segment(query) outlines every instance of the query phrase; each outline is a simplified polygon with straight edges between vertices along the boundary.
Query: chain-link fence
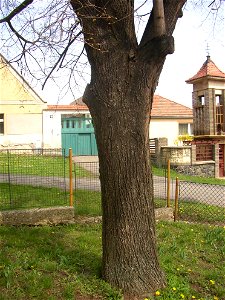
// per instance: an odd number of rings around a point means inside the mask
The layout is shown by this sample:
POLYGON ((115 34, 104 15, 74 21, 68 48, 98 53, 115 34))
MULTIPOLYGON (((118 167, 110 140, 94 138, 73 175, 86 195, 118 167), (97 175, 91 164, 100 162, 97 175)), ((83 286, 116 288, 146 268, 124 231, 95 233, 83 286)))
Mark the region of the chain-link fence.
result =
POLYGON ((86 215, 99 216, 102 214, 101 205, 101 190, 99 176, 99 166, 98 162, 75 162, 75 189, 74 196, 75 202, 74 200, 75 213, 79 215, 86 215))
POLYGON ((225 224, 225 186, 223 185, 197 183, 186 181, 180 181, 179 186, 179 211, 178 215, 181 220, 186 220, 196 222, 205 222, 210 223, 225 224))
MULTIPOLYGON (((69 159, 65 157, 65 152, 62 150, 45 149, 33 150, 15 150, 0 150, 0 210, 37 207, 43 207, 63 205, 69 205, 69 192, 70 188, 69 183, 69 159)), ((206 222, 216 224, 225 224, 225 185, 205 184, 181 180, 179 183, 179 204, 178 219, 196 222, 206 222)), ((99 167, 98 162, 76 162, 74 165, 74 190, 75 188, 74 201, 75 213, 78 215, 101 215, 101 191, 99 177, 99 167)), ((168 201, 173 208, 174 204, 176 185, 176 181, 172 179, 168 179, 168 164, 156 169, 152 168, 154 174, 153 179, 155 207, 167 207, 168 201)))
MULTIPOLYGON (((75 191, 74 195, 75 201, 75 213, 79 214, 96 215, 102 215, 101 206, 101 190, 99 176, 99 167, 98 162, 76 162, 75 165, 76 172, 75 181, 75 191)), ((158 176, 154 176, 154 187, 155 203, 155 207, 166 207, 167 191, 167 183, 166 174, 162 177, 158 176)), ((171 184, 172 198, 175 192, 171 184)), ((166 170, 162 171, 166 173, 166 170)))
MULTIPOLYGON (((225 186, 221 185, 195 183, 190 181, 178 181, 179 203, 178 219, 194 222, 201 222, 217 224, 225 224, 225 186)), ((85 162, 80 162, 76 164, 79 173, 75 179, 75 210, 78 214, 97 215, 101 215, 101 194, 98 169, 98 162, 89 163, 85 162)), ((155 170, 153 167, 153 172, 158 174, 153 176, 154 196, 155 208, 166 207, 169 201, 171 207, 175 207, 176 179, 168 179, 168 165, 166 164, 155 170)))
POLYGON ((68 205, 68 191, 69 180, 67 177, 69 173, 69 164, 68 160, 65 156, 65 151, 57 149, 38 149, 33 150, 27 149, 16 149, 4 150, 0 149, 0 210, 37 207, 43 207, 63 205, 68 205))

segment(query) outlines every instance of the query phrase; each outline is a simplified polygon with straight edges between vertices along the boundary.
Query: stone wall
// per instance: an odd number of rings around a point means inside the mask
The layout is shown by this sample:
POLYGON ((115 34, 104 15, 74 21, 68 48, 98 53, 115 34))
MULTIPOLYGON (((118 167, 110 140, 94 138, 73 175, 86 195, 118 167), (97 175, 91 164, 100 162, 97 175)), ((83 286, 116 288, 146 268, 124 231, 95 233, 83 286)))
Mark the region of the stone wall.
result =
POLYGON ((0 225, 47 225, 66 224, 72 222, 74 218, 74 207, 51 207, 49 208, 39 208, 19 210, 5 211, 0 212, 0 225))
MULTIPOLYGON (((38 209, 40 208, 20 210, 4 211, 0 212, 0 225, 18 226, 19 225, 50 225, 78 223, 100 223, 102 220, 101 216, 96 217, 82 216, 74 216, 74 207, 54 207, 50 208, 46 208, 38 209)), ((174 220, 173 212, 173 208, 168 208, 164 207, 166 208, 161 208, 155 209, 155 215, 156 221, 162 221, 160 220, 170 221, 174 220)))
MULTIPOLYGON (((174 210, 173 208, 161 207, 163 208, 159 208, 155 209, 155 218, 157 222, 160 221, 174 221, 174 210)), ((102 221, 102 217, 100 216, 93 217, 83 216, 75 216, 74 221, 76 223, 82 224, 86 224, 101 223, 102 221)))
POLYGON ((203 162, 198 164, 188 165, 176 166, 174 169, 178 172, 183 174, 192 176, 209 177, 215 177, 215 162, 203 162))
POLYGON ((155 209, 155 215, 156 221, 174 221, 174 212, 173 208, 162 207, 164 208, 159 208, 155 209))
POLYGON ((173 165, 184 165, 191 164, 191 147, 189 146, 181 146, 171 147, 167 146, 165 147, 161 147, 160 155, 163 162, 166 161, 170 160, 171 167, 173 165))
MULTIPOLYGON (((179 173, 192 176, 210 177, 214 178, 219 176, 215 173, 216 167, 216 163, 218 166, 219 161, 196 161, 196 145, 188 146, 177 146, 175 147, 165 146, 166 141, 163 140, 164 143, 159 143, 159 141, 156 142, 157 147, 156 148, 157 159, 153 162, 156 162, 157 166, 167 166, 168 160, 170 160, 171 167, 179 173)), ((218 151, 217 147, 215 151, 219 152, 218 151)))

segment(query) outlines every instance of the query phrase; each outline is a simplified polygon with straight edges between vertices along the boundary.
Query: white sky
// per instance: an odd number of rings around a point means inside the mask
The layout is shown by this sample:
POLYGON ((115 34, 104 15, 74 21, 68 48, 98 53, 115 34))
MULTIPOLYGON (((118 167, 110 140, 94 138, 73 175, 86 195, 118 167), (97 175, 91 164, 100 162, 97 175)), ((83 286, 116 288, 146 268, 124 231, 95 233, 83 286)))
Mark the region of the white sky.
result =
MULTIPOLYGON (((221 71, 225 72, 225 21, 219 21, 215 28, 212 21, 207 20, 203 23, 204 17, 200 12, 191 11, 184 11, 184 16, 179 20, 174 34, 175 42, 175 53, 172 55, 168 55, 164 68, 159 81, 159 85, 157 89, 157 93, 169 99, 191 107, 192 103, 192 85, 186 83, 185 81, 197 73, 197 72, 206 60, 207 52, 207 45, 208 43, 209 53, 211 58, 216 65, 221 71)), ((223 11, 223 17, 224 15, 224 9, 223 11)))
MULTIPOLYGON (((214 26, 213 18, 207 17, 209 11, 203 10, 202 11, 190 9, 185 9, 183 17, 179 19, 174 35, 175 41, 175 53, 171 55, 168 55, 160 78, 156 93, 171 100, 182 104, 191 107, 192 103, 192 86, 184 81, 195 75, 205 61, 207 54, 207 44, 211 58, 220 70, 225 72, 225 21, 224 17, 225 13, 224 9, 225 5, 223 5, 222 10, 223 20, 216 20, 216 25, 214 26)), ((50 104, 68 104, 82 95, 85 88, 85 82, 82 82, 74 91, 74 95, 67 93, 65 97, 59 96, 61 90, 49 83, 48 83, 43 92, 35 87, 35 88, 41 97, 50 104)))

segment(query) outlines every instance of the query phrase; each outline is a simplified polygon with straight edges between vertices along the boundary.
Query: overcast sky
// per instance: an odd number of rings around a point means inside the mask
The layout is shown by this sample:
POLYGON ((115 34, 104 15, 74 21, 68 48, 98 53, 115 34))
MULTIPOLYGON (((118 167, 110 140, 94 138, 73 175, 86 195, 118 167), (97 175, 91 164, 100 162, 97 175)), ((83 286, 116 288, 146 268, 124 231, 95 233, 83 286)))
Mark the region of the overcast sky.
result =
MULTIPOLYGON (((225 72, 225 22, 224 18, 225 12, 225 6, 223 3, 223 6, 220 10, 220 18, 217 18, 215 25, 214 18, 216 13, 214 10, 214 16, 208 16, 209 10, 202 9, 185 8, 183 17, 179 19, 174 35, 175 41, 175 53, 167 56, 167 59, 162 72, 156 92, 158 94, 169 99, 187 106, 191 107, 192 103, 192 86, 184 81, 195 75, 205 61, 208 53, 209 53, 211 58, 220 70, 225 72), (223 20, 220 19, 222 15, 223 20)), ((82 95, 86 84, 82 81, 78 87, 74 89, 74 95, 68 93, 65 97, 59 96, 60 90, 58 89, 50 83, 47 84, 43 92, 36 88, 37 92, 50 104, 68 104, 82 95)))
MULTIPOLYGON (((184 16, 179 20, 174 34, 175 40, 175 53, 172 55, 168 55, 164 68, 159 81, 159 85, 157 89, 157 93, 163 96, 187 106, 191 106, 192 96, 192 85, 186 83, 185 81, 197 73, 197 72, 206 60, 207 53, 209 53, 212 60, 221 71, 225 72, 225 27, 224 20, 218 20, 218 24, 214 25, 212 20, 203 21, 206 15, 201 12, 191 10, 193 11, 184 11, 184 16)), ((224 16, 224 4, 223 6, 223 18, 224 16)))

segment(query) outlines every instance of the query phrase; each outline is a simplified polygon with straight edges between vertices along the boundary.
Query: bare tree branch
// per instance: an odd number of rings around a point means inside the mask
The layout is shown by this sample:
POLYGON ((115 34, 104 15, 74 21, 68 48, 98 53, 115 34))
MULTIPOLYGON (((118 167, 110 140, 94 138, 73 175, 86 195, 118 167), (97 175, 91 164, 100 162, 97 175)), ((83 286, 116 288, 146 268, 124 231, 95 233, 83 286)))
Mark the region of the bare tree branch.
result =
POLYGON ((56 69, 57 65, 61 64, 59 65, 61 66, 64 59, 69 48, 76 39, 78 36, 82 34, 81 30, 73 39, 69 41, 67 45, 63 51, 60 55, 57 61, 53 67, 50 72, 47 76, 42 86, 42 90, 43 89, 47 81, 55 69, 56 69))
POLYGON ((29 44, 33 44, 36 42, 34 41, 32 42, 26 39, 20 34, 19 34, 17 30, 15 29, 10 21, 7 21, 7 23, 12 31, 17 37, 20 41, 21 41, 21 40, 25 43, 23 47, 26 46, 27 42, 29 44))
POLYGON ((14 9, 9 15, 4 18, 0 20, 0 23, 7 22, 11 21, 11 19, 20 13, 28 6, 34 1, 32 0, 24 0, 21 4, 14 9))

